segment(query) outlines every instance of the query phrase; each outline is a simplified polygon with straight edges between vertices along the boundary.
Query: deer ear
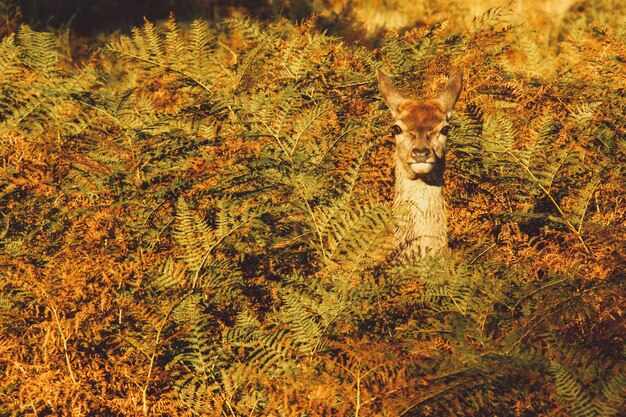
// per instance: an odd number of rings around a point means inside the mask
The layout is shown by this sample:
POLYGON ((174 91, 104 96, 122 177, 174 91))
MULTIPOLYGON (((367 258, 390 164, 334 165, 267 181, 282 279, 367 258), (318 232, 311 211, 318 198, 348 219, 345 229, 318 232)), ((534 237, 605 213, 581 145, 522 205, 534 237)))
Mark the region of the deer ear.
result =
POLYGON ((397 110, 399 105, 405 100, 391 79, 380 70, 378 68, 376 72, 379 88, 384 100, 388 106, 392 113, 392 115, 397 116, 398 111, 397 110))
POLYGON ((458 99, 460 95, 462 88, 463 69, 458 69, 451 74, 447 83, 443 90, 439 95, 438 100, 444 105, 446 113, 449 113, 458 99))

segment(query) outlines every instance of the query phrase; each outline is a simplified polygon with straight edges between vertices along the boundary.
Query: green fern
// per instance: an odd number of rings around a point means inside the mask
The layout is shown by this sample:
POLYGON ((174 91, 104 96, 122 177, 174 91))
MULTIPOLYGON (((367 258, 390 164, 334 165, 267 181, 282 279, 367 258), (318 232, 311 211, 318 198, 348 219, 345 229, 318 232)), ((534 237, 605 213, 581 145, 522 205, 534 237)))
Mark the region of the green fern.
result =
POLYGON ((21 58, 24 64, 40 72, 45 76, 49 76, 58 69, 58 65, 60 58, 58 51, 59 46, 56 36, 51 33, 33 31, 28 25, 22 25, 19 30, 16 39, 17 43, 21 46, 21 58))
POLYGON ((201 77, 204 73, 206 78, 211 71, 212 65, 211 57, 214 51, 215 43, 215 34, 209 29, 207 23, 201 20, 194 20, 191 25, 189 31, 189 41, 187 49, 190 55, 191 61, 190 63, 194 77, 201 77))
POLYGON ((553 361, 550 366, 550 371, 554 377, 556 390, 559 397, 571 410, 574 416, 587 417, 607 417, 619 415, 625 403, 624 390, 626 386, 626 382, 623 375, 614 375, 604 380, 601 385, 600 389, 590 389, 584 386, 568 368, 562 364, 553 361))
POLYGON ((322 43, 326 38, 322 35, 313 34, 306 37, 298 38, 298 42, 293 42, 289 44, 285 50, 284 57, 284 72, 283 78, 292 79, 295 81, 299 81, 311 73, 311 69, 310 58, 314 50, 321 47, 320 43, 322 43))
POLYGON ((573 414, 576 416, 587 417, 596 416, 596 412, 591 398, 585 391, 573 375, 564 367, 557 363, 551 363, 551 370, 555 377, 555 383, 558 395, 572 405, 573 409, 573 414))
POLYGON ((0 80, 4 89, 8 86, 10 80, 14 80, 19 74, 19 57, 20 51, 19 47, 16 43, 15 34, 12 34, 2 39, 0 46, 0 73, 2 74, 0 80))
MULTIPOLYGON (((515 130, 513 125, 507 117, 502 114, 494 119, 488 118, 485 122, 483 147, 488 153, 484 164, 505 173, 505 178, 519 178, 518 169, 529 188, 530 195, 546 197, 556 211, 556 218, 548 213, 546 217, 560 223, 564 224, 570 232, 576 236, 586 251, 591 252, 581 234, 581 225, 586 210, 579 205, 571 214, 559 200, 559 190, 555 189, 555 183, 562 180, 566 175, 571 175, 580 171, 582 162, 576 148, 564 149, 558 145, 554 145, 551 138, 554 127, 549 117, 540 122, 540 129, 537 135, 533 140, 530 147, 519 149, 516 145, 515 130)), ((593 190, 586 189, 581 199, 586 207, 593 190)), ((518 194, 519 198, 524 199, 524 194, 518 194)))

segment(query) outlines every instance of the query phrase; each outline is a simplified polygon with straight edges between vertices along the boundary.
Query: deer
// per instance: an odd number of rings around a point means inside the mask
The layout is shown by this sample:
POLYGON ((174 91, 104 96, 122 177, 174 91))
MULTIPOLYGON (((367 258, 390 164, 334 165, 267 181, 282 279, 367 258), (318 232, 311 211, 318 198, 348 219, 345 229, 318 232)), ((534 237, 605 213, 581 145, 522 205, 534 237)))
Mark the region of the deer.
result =
POLYGON ((405 98, 390 78, 378 68, 376 72, 380 92, 395 122, 391 127, 391 133, 395 141, 395 174, 394 197, 392 207, 395 223, 393 238, 394 244, 394 256, 401 260, 409 260, 443 255, 448 249, 446 203, 444 193, 444 180, 446 143, 450 128, 448 122, 451 112, 461 93, 463 81, 463 70, 453 71, 438 96, 421 100, 405 98))

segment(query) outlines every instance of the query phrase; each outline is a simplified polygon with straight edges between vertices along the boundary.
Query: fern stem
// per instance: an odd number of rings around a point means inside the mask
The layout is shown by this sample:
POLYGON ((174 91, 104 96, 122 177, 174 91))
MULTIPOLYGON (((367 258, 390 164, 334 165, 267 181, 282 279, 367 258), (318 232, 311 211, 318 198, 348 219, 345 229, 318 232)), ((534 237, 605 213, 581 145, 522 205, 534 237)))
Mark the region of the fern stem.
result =
POLYGON ((170 316, 175 309, 177 307, 181 304, 183 300, 187 298, 189 294, 182 297, 182 299, 172 305, 167 312, 160 325, 157 329, 157 333, 155 338, 154 347, 150 356, 149 357, 149 361, 148 370, 144 385, 140 389, 142 393, 142 410, 144 415, 148 415, 147 395, 147 391, 149 387, 152 374, 154 367, 156 357, 161 336, 170 316))
POLYGON ((357 128, 358 127, 354 126, 350 128, 341 133, 330 145, 320 157, 316 164, 317 165, 319 166, 326 158, 326 157, 335 146, 343 137, 357 129, 357 128))
POLYGON ((591 255, 591 251, 584 240, 581 234, 566 217, 566 215, 549 190, 544 187, 539 180, 528 166, 524 163, 514 154, 510 150, 505 150, 505 153, 512 158, 524 169, 539 188, 548 198, 557 210, 563 220, 570 231, 574 233, 582 245, 584 249, 587 254, 591 255))
POLYGON ((269 42, 269 40, 265 40, 255 48, 256 50, 244 65, 238 78, 233 85, 232 89, 233 93, 237 90, 243 78, 252 64, 255 60, 255 59, 264 48, 269 42))
POLYGON ((290 152, 290 157, 293 157, 293 155, 298 144, 302 136, 315 121, 329 110, 331 108, 328 108, 315 115, 315 117, 311 118, 297 136, 290 152))
POLYGON ((314 355, 315 355, 320 344, 323 336, 330 326, 336 319, 347 307, 343 307, 325 324, 324 328, 320 331, 320 336, 317 340, 315 345, 310 355, 309 362, 312 362, 314 355))
POLYGON ((560 303, 560 307, 553 311, 549 312, 542 317, 535 323, 516 341, 511 346, 506 352, 505 355, 509 355, 515 348, 517 346, 537 327, 544 321, 550 317, 561 312, 566 310, 571 307, 571 301, 577 299, 582 299, 583 296, 592 291, 611 285, 610 283, 604 283, 599 285, 589 288, 573 295, 566 300, 564 300, 560 303))
POLYGON ((143 62, 159 67, 172 72, 177 73, 189 79, 208 92, 213 94, 213 90, 208 86, 199 80, 187 73, 181 70, 176 69, 168 65, 161 64, 157 61, 147 58, 143 57, 124 51, 117 49, 109 45, 107 48, 110 51, 118 54, 124 56, 143 62))
POLYGON ((451 385, 450 385, 434 393, 424 397, 417 401, 412 404, 401 413, 400 412, 399 416, 400 417, 407 415, 416 407, 436 397, 462 385, 466 384, 466 381, 451 385))
POLYGON ((355 417, 359 417, 361 406, 372 401, 368 401, 363 403, 361 400, 361 381, 374 372, 380 368, 381 368, 389 364, 387 363, 382 363, 362 373, 360 367, 356 373, 351 370, 351 369, 340 364, 338 365, 342 368, 347 372, 355 379, 355 383, 357 390, 355 402, 355 417))
POLYGON ((49 298, 45 290, 43 290, 44 296, 49 307, 52 312, 54 320, 62 342, 62 346, 65 360, 69 375, 71 380, 74 385, 79 384, 74 374, 68 349, 68 343, 69 337, 66 337, 61 326, 60 318, 58 312, 58 307, 55 307, 52 302, 49 298))
POLYGON ((227 50, 227 52, 229 52, 233 58, 233 65, 237 63, 238 59, 238 55, 227 45, 224 43, 220 41, 215 42, 220 46, 227 50))
POLYGON ((597 188, 600 184, 602 179, 598 179, 596 183, 589 194, 589 197, 585 203, 585 205, 582 216, 581 217, 579 223, 578 228, 579 234, 582 229, 583 221, 586 213, 587 213, 592 197, 594 194, 597 188))
POLYGON ((244 226, 244 225, 261 216, 267 212, 265 209, 264 211, 248 218, 231 229, 226 233, 219 237, 217 241, 207 250, 203 256, 202 260, 195 273, 194 276, 191 289, 193 290, 196 288, 197 282, 199 278, 200 272, 204 266, 211 252, 223 242, 225 238, 233 234, 237 230, 244 226))
POLYGON ((355 417, 359 417, 360 410, 361 406, 361 373, 360 369, 359 369, 357 377, 356 386, 357 390, 356 394, 355 417))
MULTIPOLYGON (((28 397, 29 404, 33 410, 33 414, 37 417, 39 416, 34 400, 29 391, 27 389, 26 393, 27 399, 28 397)), ((20 370, 24 377, 25 378, 27 378, 27 373, 20 363, 18 362, 14 362, 14 365, 20 370)))
POLYGON ((491 249, 496 246, 496 243, 494 243, 482 251, 471 260, 468 265, 472 265, 473 264, 481 257, 491 249))
POLYGON ((512 312, 514 312, 522 301, 531 297, 535 294, 553 286, 558 285, 568 280, 569 278, 570 277, 566 277, 562 279, 561 280, 549 283, 525 295, 517 301, 513 307, 511 309, 512 312))
POLYGON ((555 180, 556 176, 559 171, 565 164, 569 156, 572 152, 575 146, 576 145, 573 145, 557 166, 553 169, 552 175, 550 177, 549 182, 548 191, 551 191, 552 186, 555 180))
POLYGON ((255 114, 252 115, 266 128, 266 129, 275 140, 276 141, 286 157, 291 164, 292 162, 292 158, 289 152, 280 139, 279 135, 273 131, 273 129, 263 120, 255 114))
POLYGON ((462 316, 466 316, 467 312, 467 311, 462 308, 457 302, 454 296, 454 293, 448 293, 450 294, 446 294, 450 299, 459 312, 462 316))
POLYGON ((315 231, 316 232, 320 247, 320 251, 323 259, 325 263, 328 262, 328 257, 325 250, 324 251, 324 246, 323 235, 320 228, 316 217, 307 199, 299 185, 297 178, 294 182, 295 187, 297 190, 301 198, 305 205, 307 211, 313 223, 315 231))
POLYGON ((252 417, 254 414, 255 409, 256 411, 257 405, 259 403, 259 399, 257 398, 256 398, 254 403, 249 413, 248 412, 248 416, 252 417))
POLYGON ((25 113, 12 123, 12 127, 15 128, 25 119, 31 114, 39 107, 45 102, 49 100, 47 99, 43 99, 34 105, 25 113))

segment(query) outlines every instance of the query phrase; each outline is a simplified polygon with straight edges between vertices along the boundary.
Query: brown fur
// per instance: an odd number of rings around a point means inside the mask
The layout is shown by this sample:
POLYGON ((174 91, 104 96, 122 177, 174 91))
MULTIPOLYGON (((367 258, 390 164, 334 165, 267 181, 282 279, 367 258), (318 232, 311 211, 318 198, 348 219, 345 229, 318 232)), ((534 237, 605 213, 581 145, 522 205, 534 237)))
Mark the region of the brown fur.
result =
POLYGON ((399 119, 403 121, 409 131, 421 130, 429 132, 434 130, 439 127, 446 118, 446 114, 445 109, 439 100, 430 100, 423 102, 419 102, 412 100, 406 100, 399 105, 397 110, 399 115, 399 119))

